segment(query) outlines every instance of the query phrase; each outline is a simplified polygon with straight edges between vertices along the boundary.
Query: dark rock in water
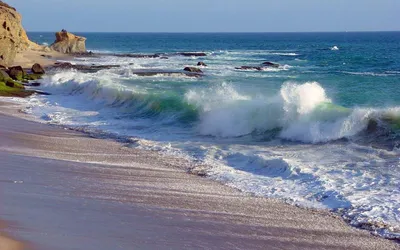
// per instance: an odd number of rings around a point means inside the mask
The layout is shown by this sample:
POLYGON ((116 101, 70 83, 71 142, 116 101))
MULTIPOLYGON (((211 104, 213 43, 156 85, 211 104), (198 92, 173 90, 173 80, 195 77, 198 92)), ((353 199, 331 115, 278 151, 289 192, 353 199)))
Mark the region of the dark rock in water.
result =
POLYGON ((31 82, 33 83, 29 83, 28 87, 29 86, 37 87, 41 85, 41 83, 37 82, 31 82))
POLYGON ((134 63, 129 63, 129 65, 134 65, 134 63))
POLYGON ((58 63, 60 62, 56 63, 51 67, 54 69, 74 69, 87 73, 94 73, 104 69, 108 69, 120 67, 120 65, 74 65, 70 63, 58 63))
POLYGON ((203 76, 203 74, 194 72, 188 72, 170 71, 165 71, 159 70, 161 71, 157 71, 151 70, 153 71, 138 71, 132 72, 130 73, 139 76, 147 76, 149 77, 158 75, 169 76, 182 76, 195 77, 199 77, 203 76))
POLYGON ((74 69, 76 69, 83 72, 92 73, 97 72, 104 69, 108 69, 120 67, 120 65, 102 65, 92 66, 78 65, 74 65, 74 69))
POLYGON ((206 67, 207 65, 203 62, 201 61, 197 63, 197 66, 202 66, 206 67))
POLYGON ((53 65, 53 69, 54 67, 57 68, 71 68, 74 66, 70 63, 66 62, 57 62, 53 65))
POLYGON ((48 58, 53 58, 51 57, 53 56, 49 55, 42 54, 41 57, 48 58))
POLYGON ((266 61, 268 62, 263 62, 262 65, 265 66, 277 68, 280 66, 279 64, 270 62, 266 61))
POLYGON ((36 93, 40 95, 52 95, 50 93, 38 90, 34 90, 34 93, 36 93))
POLYGON ((197 73, 203 73, 200 69, 193 67, 185 67, 184 70, 185 71, 197 73))
POLYGON ((45 71, 41 65, 37 63, 36 63, 32 66, 31 71, 35 74, 45 74, 45 71))
POLYGON ((207 56, 207 54, 202 52, 180 52, 182 53, 178 53, 178 55, 186 56, 190 57, 191 56, 195 56, 200 57, 207 56))
POLYGON ((258 66, 242 66, 240 67, 235 67, 235 69, 242 70, 254 70, 261 71, 262 69, 262 67, 258 66))
POLYGON ((13 66, 15 67, 10 67, 8 73, 11 78, 15 80, 22 81, 26 73, 25 73, 24 69, 20 66, 13 66))

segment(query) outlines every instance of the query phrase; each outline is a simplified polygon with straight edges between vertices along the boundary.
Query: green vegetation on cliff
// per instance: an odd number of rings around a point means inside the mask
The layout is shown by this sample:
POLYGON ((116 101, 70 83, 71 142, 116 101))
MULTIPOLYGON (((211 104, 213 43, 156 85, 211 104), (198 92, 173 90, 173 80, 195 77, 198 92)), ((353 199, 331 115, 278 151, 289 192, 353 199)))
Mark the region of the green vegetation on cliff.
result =
POLYGON ((34 93, 34 92, 29 90, 25 90, 25 87, 20 83, 12 79, 5 71, 1 70, 0 71, 0 96, 5 96, 9 97, 10 96, 21 97, 25 97, 30 95, 34 93))
POLYGON ((31 95, 35 92, 30 90, 25 90, 23 86, 17 82, 16 85, 13 87, 6 86, 11 84, 8 83, 0 82, 0 96, 13 97, 26 97, 31 95))

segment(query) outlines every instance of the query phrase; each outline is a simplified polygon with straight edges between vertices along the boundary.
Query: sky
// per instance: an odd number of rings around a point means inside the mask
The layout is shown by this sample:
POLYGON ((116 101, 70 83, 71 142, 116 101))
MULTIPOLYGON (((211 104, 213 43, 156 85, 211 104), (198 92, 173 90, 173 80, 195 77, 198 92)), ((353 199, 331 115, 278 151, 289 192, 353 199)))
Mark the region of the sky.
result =
POLYGON ((78 32, 304 32, 327 31, 400 31, 400 0, 3 0, 16 8, 23 15, 23 25, 27 31, 56 31, 62 29, 78 32))

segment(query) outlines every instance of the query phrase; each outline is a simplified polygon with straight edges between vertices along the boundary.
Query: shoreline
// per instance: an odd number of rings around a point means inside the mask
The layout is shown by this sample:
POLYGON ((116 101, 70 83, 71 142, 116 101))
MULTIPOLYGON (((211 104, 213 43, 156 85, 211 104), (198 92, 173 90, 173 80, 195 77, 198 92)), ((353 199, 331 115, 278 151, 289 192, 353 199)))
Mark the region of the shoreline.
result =
MULTIPOLYGON (((285 249, 298 248, 367 248, 395 249, 400 247, 396 242, 372 236, 368 231, 353 228, 331 212, 300 208, 273 199, 254 197, 214 181, 187 173, 187 164, 185 160, 148 151, 128 148, 121 143, 112 140, 91 138, 86 134, 40 123, 24 120, 30 116, 18 112, 18 104, 2 103, 0 114, 0 134, 4 134, 3 139, 0 143, 0 153, 5 159, 6 168, 2 169, 4 178, 17 174, 35 172, 32 166, 43 170, 42 175, 49 175, 53 178, 59 174, 71 177, 85 182, 71 181, 69 184, 76 188, 66 191, 71 188, 58 183, 58 192, 68 192, 67 199, 74 202, 81 200, 86 202, 103 203, 118 211, 135 208, 132 215, 144 213, 146 217, 160 216, 161 220, 172 217, 173 230, 186 232, 196 242, 185 242, 195 248, 201 246, 195 237, 203 238, 202 244, 215 247, 221 239, 228 237, 234 246, 260 249, 267 244, 273 244, 285 249), (18 164, 21 160, 32 163, 31 167, 25 167, 18 164), (188 233, 200 227, 201 235, 188 233), (189 232, 186 224, 187 220, 193 223, 189 232), (211 234, 207 231, 213 231, 218 224, 218 230, 211 234)), ((28 181, 21 178, 22 183, 5 183, 8 187, 2 195, 14 203, 22 203, 29 206, 29 191, 24 195, 18 191, 16 196, 7 194, 7 190, 14 192, 13 186, 33 185, 28 181)), ((23 217, 29 208, 23 208, 10 219, 4 213, 2 207, 0 217, 7 220, 12 219, 32 230, 42 230, 40 223, 32 229, 23 217)), ((27 232, 11 229, 13 234, 31 242, 42 244, 50 239, 33 236, 27 232)), ((94 226, 102 221, 102 215, 98 214, 93 219, 93 224, 86 229, 93 230, 103 237, 109 236, 94 226)), ((137 225, 119 230, 118 235, 129 233, 125 230, 135 231, 137 225)), ((35 212, 41 214, 47 209, 38 204, 34 204, 35 212)), ((34 181, 55 185, 55 183, 39 177, 34 181)), ((176 238, 167 238, 166 242, 180 246, 176 238)), ((151 221, 147 228, 157 225, 158 221, 151 221)), ((45 229, 50 226, 43 219, 42 225, 45 229)), ((121 216, 129 221, 130 212, 121 216)), ((82 212, 90 216, 91 212, 83 208, 82 212)), ((136 242, 128 241, 126 246, 133 246, 136 242)), ((39 188, 38 195, 48 191, 39 188)), ((157 237, 148 232, 147 237, 157 237)), ((8 213, 14 210, 7 206, 8 213)))

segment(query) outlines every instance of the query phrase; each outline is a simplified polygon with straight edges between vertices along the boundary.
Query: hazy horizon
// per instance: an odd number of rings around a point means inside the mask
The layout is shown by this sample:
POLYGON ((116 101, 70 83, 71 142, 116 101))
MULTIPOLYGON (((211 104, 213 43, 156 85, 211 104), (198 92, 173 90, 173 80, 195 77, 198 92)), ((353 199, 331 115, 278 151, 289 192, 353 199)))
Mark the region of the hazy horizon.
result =
POLYGON ((278 2, 268 2, 260 0, 249 0, 245 2, 233 0, 228 4, 221 1, 204 0, 200 2, 190 2, 179 0, 168 2, 164 0, 155 0, 151 2, 133 2, 126 0, 115 0, 111 2, 100 2, 92 0, 75 1, 55 0, 32 0, 30 4, 24 3, 19 0, 9 0, 5 1, 14 7, 23 15, 23 24, 26 30, 32 32, 53 32, 58 30, 65 29, 75 32, 109 32, 144 33, 263 33, 322 32, 359 32, 400 31, 400 17, 396 14, 400 8, 400 1, 392 0, 355 0, 350 3, 343 0, 338 0, 334 3, 323 0, 306 0, 301 2, 294 0, 286 0, 278 2))

